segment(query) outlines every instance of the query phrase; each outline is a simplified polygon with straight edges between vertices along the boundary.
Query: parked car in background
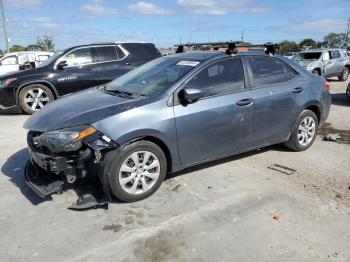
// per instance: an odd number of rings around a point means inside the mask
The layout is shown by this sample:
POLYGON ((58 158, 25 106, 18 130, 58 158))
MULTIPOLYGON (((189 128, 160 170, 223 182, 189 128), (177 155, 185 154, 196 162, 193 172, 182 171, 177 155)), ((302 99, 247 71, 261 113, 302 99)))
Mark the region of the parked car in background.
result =
POLYGON ((295 54, 297 54, 297 52, 286 52, 282 54, 284 55, 283 56, 289 59, 292 59, 295 54))
POLYGON ((51 56, 53 55, 53 52, 33 51, 24 51, 22 52, 14 52, 5 54, 1 59, 0 57, 0 76, 11 72, 16 72, 14 71, 29 69, 37 67, 40 64, 45 61, 51 56))
POLYGON ((308 149, 315 140, 317 128, 324 123, 329 113, 331 98, 328 84, 323 77, 313 75, 291 60, 280 56, 271 56, 255 52, 239 53, 233 56, 215 50, 205 52, 188 52, 161 57, 142 66, 103 86, 96 87, 59 99, 33 115, 25 122, 24 127, 29 130, 27 139, 32 161, 28 162, 25 174, 27 184, 38 194, 43 197, 62 190, 63 184, 69 183, 98 174, 105 194, 111 193, 120 200, 130 202, 146 198, 158 190, 167 172, 175 172, 194 165, 278 143, 283 143, 292 150, 301 151, 308 149))
POLYGON ((318 75, 322 75, 326 78, 330 77, 337 76, 340 81, 345 81, 348 79, 350 72, 350 59, 345 50, 339 49, 310 49, 312 50, 303 51, 295 55, 293 59, 302 66, 313 73, 318 75))
POLYGON ((160 52, 156 48, 154 44, 146 43, 106 43, 104 44, 94 44, 77 46, 69 48, 62 52, 57 53, 36 68, 31 70, 21 71, 1 77, 0 78, 0 110, 9 110, 22 111, 31 114, 39 110, 49 103, 61 96, 94 86, 101 85, 106 83, 147 62, 161 56, 160 52))

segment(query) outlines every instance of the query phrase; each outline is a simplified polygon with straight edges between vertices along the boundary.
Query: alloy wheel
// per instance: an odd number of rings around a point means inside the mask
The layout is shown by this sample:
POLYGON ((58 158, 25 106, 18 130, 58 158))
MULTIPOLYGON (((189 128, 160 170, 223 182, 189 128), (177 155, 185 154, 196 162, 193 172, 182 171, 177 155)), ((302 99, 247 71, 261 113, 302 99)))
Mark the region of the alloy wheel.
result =
POLYGON ((350 71, 349 70, 347 67, 345 67, 343 73, 343 79, 346 80, 348 79, 350 71))
POLYGON ((316 134, 316 125, 315 120, 311 117, 307 116, 309 117, 305 117, 300 123, 298 128, 298 132, 297 136, 299 144, 303 146, 307 146, 313 139, 316 134))
POLYGON ((37 111, 44 107, 46 104, 50 102, 50 99, 47 93, 43 89, 39 88, 32 88, 25 93, 24 97, 24 101, 28 108, 29 108, 34 111, 37 111))
POLYGON ((147 151, 137 151, 129 155, 124 161, 120 168, 119 173, 119 182, 121 186, 124 191, 130 194, 140 194, 144 193, 148 191, 154 186, 157 181, 160 174, 160 162, 156 155, 151 152, 147 151))

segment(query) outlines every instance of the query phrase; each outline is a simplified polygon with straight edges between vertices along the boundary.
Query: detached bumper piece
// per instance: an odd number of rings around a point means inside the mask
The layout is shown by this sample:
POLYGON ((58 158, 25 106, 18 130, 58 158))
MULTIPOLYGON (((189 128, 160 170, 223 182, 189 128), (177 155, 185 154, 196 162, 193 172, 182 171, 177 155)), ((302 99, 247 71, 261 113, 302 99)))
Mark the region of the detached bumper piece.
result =
POLYGON ((28 161, 25 168, 25 182, 39 197, 44 198, 48 197, 55 193, 61 193, 63 190, 64 180, 57 176, 42 174, 40 174, 40 171, 32 162, 28 161))

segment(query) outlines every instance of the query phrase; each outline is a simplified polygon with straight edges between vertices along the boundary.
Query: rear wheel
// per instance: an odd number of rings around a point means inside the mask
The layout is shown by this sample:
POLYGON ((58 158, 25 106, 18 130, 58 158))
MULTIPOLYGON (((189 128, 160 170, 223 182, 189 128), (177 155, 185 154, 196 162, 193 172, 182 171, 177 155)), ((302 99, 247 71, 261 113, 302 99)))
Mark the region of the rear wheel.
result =
POLYGON ((337 78, 341 81, 346 81, 348 79, 350 72, 350 71, 349 67, 344 67, 342 72, 341 76, 340 76, 337 78))
POLYGON ((49 88, 43 85, 39 84, 32 84, 34 85, 29 85, 25 87, 20 91, 19 96, 19 102, 22 109, 22 110, 28 114, 32 114, 37 111, 41 109, 46 105, 54 100, 54 96, 53 94, 49 88))
POLYGON ((293 129, 289 140, 284 144, 289 148, 295 151, 303 151, 309 148, 313 143, 316 137, 317 130, 318 124, 318 119, 315 113, 309 110, 304 110, 299 116, 293 129))
POLYGON ((155 193, 163 181, 167 171, 167 163, 166 158, 162 150, 155 144, 148 141, 138 141, 134 143, 123 147, 122 146, 119 152, 108 152, 109 155, 104 158, 104 165, 108 167, 109 182, 111 193, 117 198, 125 202, 132 202, 144 199, 155 193))

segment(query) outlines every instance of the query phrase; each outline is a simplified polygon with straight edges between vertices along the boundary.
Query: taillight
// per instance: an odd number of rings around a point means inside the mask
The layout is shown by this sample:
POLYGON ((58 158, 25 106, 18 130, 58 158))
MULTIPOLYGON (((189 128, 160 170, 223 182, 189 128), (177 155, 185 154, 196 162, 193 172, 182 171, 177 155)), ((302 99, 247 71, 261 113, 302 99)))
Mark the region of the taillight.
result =
POLYGON ((328 82, 326 80, 323 84, 323 86, 329 93, 330 91, 330 86, 328 82))

